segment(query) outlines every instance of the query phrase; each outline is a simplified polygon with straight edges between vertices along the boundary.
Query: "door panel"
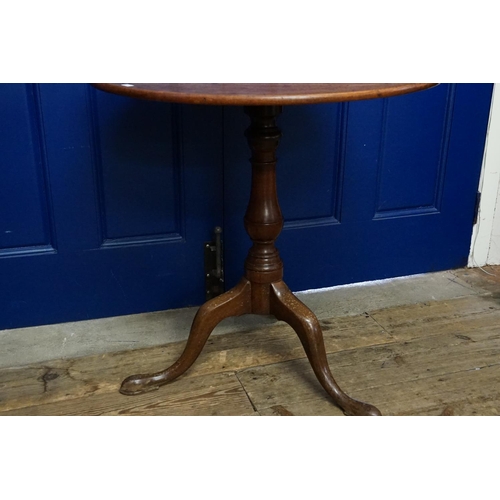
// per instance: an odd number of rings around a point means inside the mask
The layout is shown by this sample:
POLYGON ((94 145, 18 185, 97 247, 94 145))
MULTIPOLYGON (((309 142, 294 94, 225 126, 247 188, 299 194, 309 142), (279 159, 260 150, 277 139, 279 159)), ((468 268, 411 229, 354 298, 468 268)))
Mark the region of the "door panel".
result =
POLYGON ((210 238, 212 228, 222 221, 222 113, 220 108, 171 105, 134 100, 102 93, 86 85, 0 85, 1 124, 0 139, 3 153, 0 168, 1 201, 0 206, 0 329, 126 314, 201 304, 204 298, 203 242, 210 238))
MULTIPOLYGON (((283 136, 278 151, 278 192, 286 225, 276 244, 285 263, 285 280, 295 291, 466 266, 472 230, 474 208, 484 145, 492 88, 491 84, 443 84, 433 89, 404 96, 343 104, 285 107, 279 121, 283 136)), ((249 193, 250 172, 248 148, 242 135, 249 121, 241 110, 227 108, 225 112, 225 237, 227 286, 234 284, 242 273, 241 261, 245 258, 250 242, 240 226, 249 193)))
POLYGON ((116 244, 136 238, 155 238, 181 237, 182 189, 180 170, 180 121, 178 109, 163 103, 132 101, 100 92, 93 93, 95 114, 95 158, 99 162, 98 175, 99 198, 101 205, 103 239, 108 244, 116 244))
POLYGON ((278 189, 288 194, 280 199, 281 208, 286 217, 286 228, 337 223, 340 216, 343 168, 342 159, 343 132, 345 128, 344 117, 345 104, 326 104, 321 106, 293 106, 284 108, 284 115, 280 119, 280 125, 285 120, 291 123, 300 123, 303 119, 303 126, 299 127, 294 126, 284 130, 278 151, 279 165, 301 164, 302 168, 296 169, 292 177, 285 168, 278 168, 278 189))
MULTIPOLYGON (((223 220, 227 287, 239 281, 250 242, 242 224, 250 189, 249 151, 243 133, 249 122, 241 107, 182 106, 133 100, 96 91, 88 85, 1 85, 0 91, 0 329, 159 310, 203 303, 204 295, 203 242, 211 238, 211 230, 223 220)), ((336 104, 285 107, 279 123, 284 133, 278 153, 278 189, 286 225, 277 243, 285 265, 285 278, 293 291, 452 268, 466 265, 472 228, 473 211, 487 124, 492 85, 442 85, 424 92, 389 99, 336 104)))
POLYGON ((2 97, 1 115, 3 124, 0 135, 0 175, 12 182, 0 182, 0 191, 2 226, 0 233, 0 255, 4 256, 21 254, 28 251, 51 251, 53 242, 50 212, 50 200, 47 193, 47 167, 44 156, 44 146, 41 125, 41 112, 39 98, 36 87, 32 85, 10 85, 5 87, 2 97))
POLYGON ((451 125, 452 109, 454 98, 454 86, 440 86, 431 95, 419 94, 409 95, 407 99, 387 99, 382 102, 380 133, 380 149, 377 160, 377 189, 375 218, 424 213, 428 211, 436 210, 442 190, 444 169, 451 125))

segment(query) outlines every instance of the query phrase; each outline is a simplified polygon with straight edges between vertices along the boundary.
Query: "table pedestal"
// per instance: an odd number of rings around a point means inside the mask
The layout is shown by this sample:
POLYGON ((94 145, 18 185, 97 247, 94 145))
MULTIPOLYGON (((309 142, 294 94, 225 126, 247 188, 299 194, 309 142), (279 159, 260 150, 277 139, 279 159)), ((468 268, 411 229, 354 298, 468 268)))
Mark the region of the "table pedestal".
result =
POLYGON ((245 133, 252 152, 252 185, 250 199, 244 221, 245 227, 253 243, 245 262, 245 275, 237 286, 225 293, 205 303, 196 314, 185 349, 178 360, 166 370, 148 375, 132 375, 123 381, 120 392, 127 395, 134 395, 153 390, 177 378, 190 368, 201 352, 209 336, 217 324, 226 317, 247 314, 272 314, 278 319, 287 322, 297 333, 316 376, 321 384, 334 401, 345 413, 353 415, 380 415, 379 410, 373 406, 350 398, 337 385, 329 368, 321 329, 318 320, 311 310, 295 297, 283 280, 283 264, 275 247, 275 241, 283 228, 283 219, 278 201, 276 186, 276 151, 281 134, 275 119, 281 112, 281 106, 249 106, 244 109, 251 119, 251 125, 245 133))

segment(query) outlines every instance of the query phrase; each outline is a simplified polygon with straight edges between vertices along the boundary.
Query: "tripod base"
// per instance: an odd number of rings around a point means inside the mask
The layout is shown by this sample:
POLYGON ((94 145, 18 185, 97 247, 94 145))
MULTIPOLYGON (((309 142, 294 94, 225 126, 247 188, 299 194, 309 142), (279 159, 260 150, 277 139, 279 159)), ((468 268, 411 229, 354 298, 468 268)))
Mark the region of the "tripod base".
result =
POLYGON ((235 288, 209 301, 202 306, 195 317, 184 352, 172 366, 163 371, 149 375, 134 375, 124 380, 121 389, 122 394, 132 395, 154 390, 182 375, 194 362, 201 352, 211 332, 223 318, 250 313, 257 314, 272 314, 291 325, 299 337, 318 380, 337 405, 350 415, 381 415, 375 407, 355 400, 346 395, 335 382, 328 365, 322 332, 317 318, 305 305, 296 298, 283 281, 283 264, 274 243, 283 228, 283 219, 279 205, 276 186, 276 152, 281 134, 275 120, 281 112, 281 106, 249 106, 244 109, 251 119, 251 124, 245 133, 252 153, 252 183, 249 203, 244 219, 245 228, 253 243, 245 262, 245 276, 235 288))
POLYGON ((211 333, 217 324, 227 317, 250 313, 273 314, 278 319, 287 322, 297 333, 316 376, 318 380, 337 406, 350 415, 380 415, 380 411, 371 405, 352 399, 342 391, 335 381, 329 368, 321 329, 318 321, 313 312, 298 299, 294 295, 282 280, 265 285, 259 283, 253 284, 244 277, 236 287, 204 304, 196 314, 186 346, 179 359, 171 366, 163 371, 148 375, 132 375, 123 381, 120 392, 126 395, 135 395, 154 390, 174 380, 188 370, 199 356, 211 333))

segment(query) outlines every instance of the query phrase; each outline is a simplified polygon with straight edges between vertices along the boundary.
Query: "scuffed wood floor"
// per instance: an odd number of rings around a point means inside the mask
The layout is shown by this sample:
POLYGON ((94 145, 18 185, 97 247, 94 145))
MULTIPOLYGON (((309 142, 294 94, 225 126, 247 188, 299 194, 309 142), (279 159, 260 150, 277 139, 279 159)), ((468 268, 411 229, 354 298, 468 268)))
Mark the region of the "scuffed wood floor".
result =
MULTIPOLYGON (((185 376, 155 392, 129 397, 118 393, 119 382, 131 373, 151 372, 175 361, 183 348, 184 342, 159 347, 67 360, 57 360, 40 364, 0 370, 0 415, 285 415, 342 415, 341 411, 332 404, 315 378, 294 331, 282 322, 258 331, 235 333, 211 337, 197 362, 185 376)), ((456 272, 478 290, 478 295, 390 308, 355 316, 333 318, 321 321, 330 365, 338 384, 352 397, 375 404, 386 415, 500 415, 500 267, 487 269, 496 276, 487 275, 478 270, 462 270, 456 272)))

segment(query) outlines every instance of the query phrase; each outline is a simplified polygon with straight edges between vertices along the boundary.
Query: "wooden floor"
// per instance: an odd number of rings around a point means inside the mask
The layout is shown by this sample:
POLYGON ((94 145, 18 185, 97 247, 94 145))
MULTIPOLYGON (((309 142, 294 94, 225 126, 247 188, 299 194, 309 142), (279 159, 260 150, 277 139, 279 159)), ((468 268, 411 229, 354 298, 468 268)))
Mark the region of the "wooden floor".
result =
MULTIPOLYGON (((195 365, 185 376, 155 392, 129 397, 118 393, 119 381, 131 374, 161 369, 175 360, 183 349, 184 342, 159 347, 67 360, 56 360, 42 364, 0 369, 0 415, 246 415, 251 416, 342 415, 342 411, 332 404, 315 378, 294 331, 282 322, 256 331, 213 336, 195 365)), ((435 301, 380 310, 355 316, 339 317, 321 321, 331 369, 339 385, 352 397, 374 404, 386 415, 500 415, 500 268, 490 268, 488 275, 479 270, 461 270, 460 277, 480 290, 480 294, 446 301, 435 301)))

